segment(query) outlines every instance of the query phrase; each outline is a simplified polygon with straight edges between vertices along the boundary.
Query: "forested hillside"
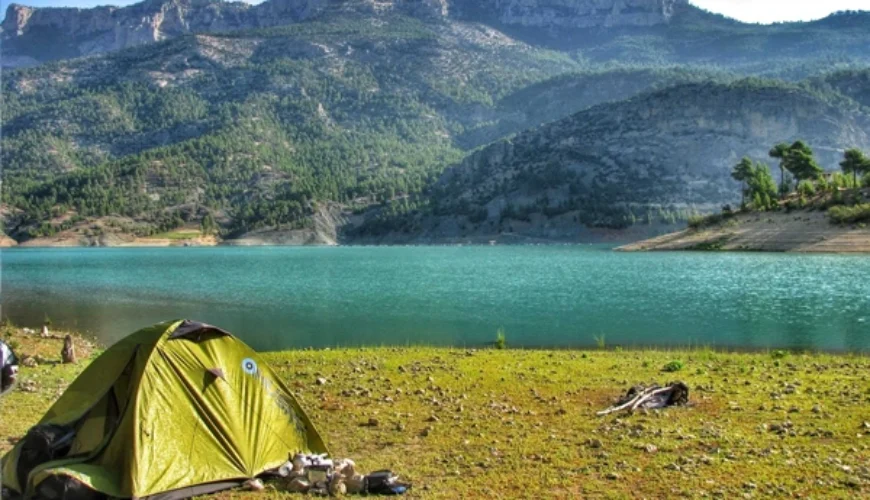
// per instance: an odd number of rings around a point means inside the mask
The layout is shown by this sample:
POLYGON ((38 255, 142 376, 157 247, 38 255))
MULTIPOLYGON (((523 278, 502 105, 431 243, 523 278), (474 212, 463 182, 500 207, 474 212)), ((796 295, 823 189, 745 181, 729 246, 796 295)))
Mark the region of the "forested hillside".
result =
POLYGON ((342 219, 344 240, 434 231, 450 218, 450 237, 472 230, 485 234, 505 230, 493 221, 571 213, 571 224, 622 228, 639 218, 625 206, 654 207, 671 223, 695 208, 733 199, 739 188, 727 179, 732 156, 775 142, 802 137, 832 152, 867 143, 868 55, 857 48, 870 40, 865 13, 842 14, 817 23, 761 27, 744 25, 693 9, 676 11, 663 22, 585 28, 562 23, 551 29, 468 10, 440 19, 394 11, 332 10, 299 23, 205 34, 191 34, 94 57, 59 61, 6 72, 3 81, 3 210, 7 234, 20 242, 68 231, 95 233, 110 231, 145 236, 190 226, 231 239, 259 229, 311 230, 324 210, 342 219), (545 35, 570 30, 570 47, 545 35), (765 80, 742 80, 748 75, 765 75, 765 80))
MULTIPOLYGON (((551 229, 563 231, 565 221, 593 227, 623 228, 636 224, 670 223, 698 212, 716 210, 723 204, 739 201, 739 185, 731 177, 731 168, 743 154, 758 160, 767 160, 771 143, 801 137, 813 143, 823 166, 836 171, 842 156, 841 143, 870 148, 870 114, 859 103, 838 93, 822 91, 809 82, 799 85, 767 80, 750 79, 727 83, 693 83, 674 86, 616 103, 602 105, 493 144, 468 156, 460 165, 447 170, 422 203, 411 207, 402 201, 376 215, 360 231, 366 235, 399 237, 403 233, 434 239, 514 233, 519 226, 541 238, 551 229)), ((852 73, 829 76, 829 82, 838 82, 852 73)))
POLYGON ((346 19, 271 29, 243 35, 186 37, 101 58, 48 65, 13 73, 4 82, 6 124, 3 148, 8 203, 22 211, 11 223, 11 231, 43 236, 53 230, 43 222, 72 211, 83 217, 121 215, 138 220, 137 231, 156 232, 213 210, 229 233, 271 224, 303 225, 315 201, 328 201, 364 207, 374 202, 418 192, 445 166, 461 159, 462 151, 452 140, 476 125, 474 114, 510 92, 579 66, 564 55, 523 45, 495 33, 464 25, 429 27, 409 17, 385 21, 346 19))

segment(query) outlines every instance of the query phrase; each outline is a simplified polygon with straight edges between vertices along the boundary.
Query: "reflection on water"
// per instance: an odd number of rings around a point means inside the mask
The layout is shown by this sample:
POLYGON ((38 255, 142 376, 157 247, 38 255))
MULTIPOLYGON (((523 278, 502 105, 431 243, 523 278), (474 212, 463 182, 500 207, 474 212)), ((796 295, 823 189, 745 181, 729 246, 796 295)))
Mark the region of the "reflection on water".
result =
POLYGON ((3 314, 19 324, 37 326, 47 314, 56 325, 92 332, 109 343, 145 325, 172 318, 191 318, 216 324, 232 331, 261 351, 310 346, 435 344, 440 345, 479 345, 492 341, 501 326, 513 346, 592 346, 595 336, 605 335, 608 345, 717 346, 740 348, 783 348, 870 351, 870 257, 692 253, 623 254, 596 247, 267 248, 89 249, 12 250, 3 252, 3 314))

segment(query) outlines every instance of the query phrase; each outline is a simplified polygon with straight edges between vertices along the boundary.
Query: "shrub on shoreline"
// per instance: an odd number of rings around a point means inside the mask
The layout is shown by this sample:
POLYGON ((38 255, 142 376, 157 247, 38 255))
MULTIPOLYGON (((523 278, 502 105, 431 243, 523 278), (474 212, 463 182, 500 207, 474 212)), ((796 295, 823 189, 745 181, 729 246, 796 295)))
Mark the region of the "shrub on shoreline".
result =
POLYGON ((704 216, 705 215, 694 215, 689 217, 688 222, 689 228, 696 230, 716 225, 722 222, 729 220, 735 216, 735 212, 729 210, 721 213, 712 214, 704 216))
POLYGON ((506 348, 506 336, 503 328, 499 328, 497 331, 496 339, 493 346, 497 349, 502 350, 506 348))
POLYGON ((828 211, 828 215, 832 222, 840 224, 844 224, 864 222, 870 221, 870 204, 858 204, 860 205, 848 206, 837 206, 831 207, 828 211))

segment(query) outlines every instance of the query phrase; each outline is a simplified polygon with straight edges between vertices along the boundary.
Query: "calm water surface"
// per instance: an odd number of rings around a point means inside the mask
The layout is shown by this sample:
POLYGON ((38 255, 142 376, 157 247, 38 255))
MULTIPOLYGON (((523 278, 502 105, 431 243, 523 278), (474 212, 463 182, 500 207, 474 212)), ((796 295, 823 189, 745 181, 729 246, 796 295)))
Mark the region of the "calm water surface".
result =
POLYGON ((594 345, 594 337, 604 335, 609 346, 717 346, 735 348, 801 348, 870 351, 870 256, 705 253, 617 253, 600 246, 566 246, 562 247, 218 248, 105 249, 31 249, 2 251, 2 314, 18 324, 37 327, 47 314, 55 325, 89 331, 110 343, 137 329, 165 319, 189 318, 216 324, 235 333, 258 350, 314 346, 435 344, 440 345, 480 345, 494 340, 498 328, 504 328, 509 344, 516 346, 557 347, 594 345))

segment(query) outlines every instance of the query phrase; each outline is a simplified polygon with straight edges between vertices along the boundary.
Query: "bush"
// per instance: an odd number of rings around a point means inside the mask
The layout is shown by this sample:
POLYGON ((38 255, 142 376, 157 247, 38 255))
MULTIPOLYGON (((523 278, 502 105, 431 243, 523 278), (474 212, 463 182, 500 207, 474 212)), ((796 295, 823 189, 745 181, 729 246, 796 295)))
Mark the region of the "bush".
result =
POLYGON ((506 337, 503 328, 498 328, 496 339, 493 346, 497 349, 502 350, 506 348, 506 337))
POLYGON ((662 367, 662 371, 671 373, 681 371, 685 366, 683 362, 679 360, 673 360, 662 367))
POLYGON ((713 252, 722 251, 724 247, 724 244, 727 238, 722 238, 712 241, 707 241, 699 243, 688 248, 689 250, 696 251, 706 251, 713 252))
POLYGON ((830 183, 831 183, 833 189, 848 188, 850 183, 848 177, 844 175, 840 172, 836 172, 831 175, 830 183))
POLYGON ((691 215, 688 219, 688 226, 693 229, 698 229, 704 226, 706 220, 706 216, 696 215, 691 215))
POLYGON ((823 192, 829 192, 833 190, 832 186, 824 175, 818 179, 817 184, 817 190, 823 192))
POLYGON ((733 212, 730 211, 722 214, 713 214, 705 216, 699 215, 693 215, 688 218, 688 224, 691 229, 699 229, 717 224, 726 219, 734 216, 733 212))
POLYGON ((774 359, 781 359, 787 356, 787 352, 782 350, 776 350, 771 352, 770 356, 774 359))
POLYGON ((840 224, 846 224, 864 222, 870 221, 870 204, 860 204, 853 206, 837 206, 831 207, 828 211, 828 216, 832 222, 840 224))
POLYGON ((799 184, 798 188, 798 192, 801 197, 812 198, 816 193, 816 187, 812 181, 804 180, 799 184))
POLYGON ((595 342, 598 349, 603 350, 606 348, 606 342, 605 335, 603 334, 599 336, 593 336, 595 342))

